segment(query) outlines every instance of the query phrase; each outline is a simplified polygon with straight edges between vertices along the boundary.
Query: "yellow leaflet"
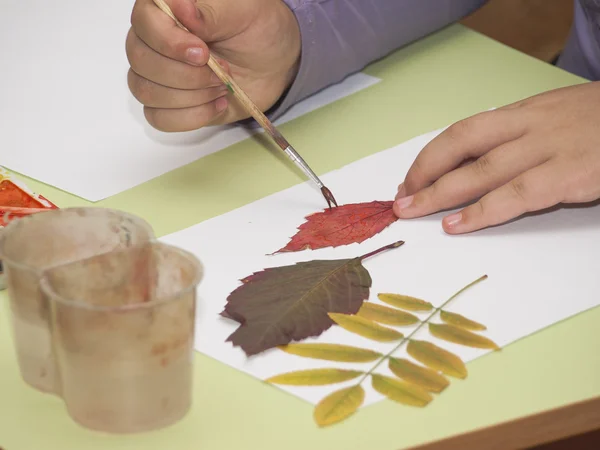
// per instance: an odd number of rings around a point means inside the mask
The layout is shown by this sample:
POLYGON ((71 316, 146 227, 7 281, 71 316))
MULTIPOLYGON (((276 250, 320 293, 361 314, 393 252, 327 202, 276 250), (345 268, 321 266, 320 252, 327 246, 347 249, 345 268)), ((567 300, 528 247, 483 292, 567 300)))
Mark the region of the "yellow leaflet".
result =
POLYGON ((372 386, 376 391, 392 400, 406 405, 422 407, 430 403, 434 398, 427 392, 419 387, 396 379, 391 377, 376 374, 372 374, 372 386))
POLYGON ((380 325, 373 321, 354 315, 350 315, 335 313, 329 313, 328 315, 333 321, 346 330, 367 338, 380 342, 390 342, 399 340, 403 338, 403 334, 393 329, 380 325))
POLYGON ((446 324, 439 324, 429 323, 429 330, 433 336, 454 343, 475 348, 499 350, 499 347, 494 342, 487 338, 455 326, 446 324))
POLYGON ((415 324, 420 322, 419 318, 412 314, 399 310, 376 304, 365 302, 356 315, 363 318, 372 320, 383 324, 399 326, 406 326, 415 324))
POLYGON ((359 384, 351 387, 342 389, 334 392, 323 399, 316 405, 314 412, 314 420, 321 427, 333 424, 343 420, 355 413, 364 401, 365 393, 363 389, 359 384))
POLYGON ((410 383, 418 385, 428 391, 438 393, 442 392, 449 384, 448 379, 432 369, 418 365, 406 359, 389 358, 389 369, 397 376, 410 383))
POLYGON ((334 384, 354 379, 363 374, 365 372, 350 370, 324 368, 326 369, 316 369, 290 372, 274 376, 265 381, 275 384, 289 385, 306 386, 313 386, 334 384))
POLYGON ((433 309, 433 305, 430 303, 420 299, 408 296, 396 294, 381 293, 377 296, 383 302, 395 307, 411 311, 430 311, 433 309))
POLYGON ((485 325, 479 323, 471 320, 459 314, 445 311, 441 311, 440 316, 441 320, 448 324, 453 325, 465 329, 475 331, 483 331, 487 329, 485 325))
POLYGON ((461 359, 456 355, 435 345, 435 344, 426 341, 412 340, 407 345, 407 353, 423 364, 435 370, 438 370, 449 376, 463 379, 467 377, 467 370, 465 365, 461 359))
POLYGON ((377 352, 356 347, 334 344, 318 344, 301 343, 299 344, 289 344, 278 348, 288 353, 309 358, 341 362, 371 362, 383 356, 377 352))

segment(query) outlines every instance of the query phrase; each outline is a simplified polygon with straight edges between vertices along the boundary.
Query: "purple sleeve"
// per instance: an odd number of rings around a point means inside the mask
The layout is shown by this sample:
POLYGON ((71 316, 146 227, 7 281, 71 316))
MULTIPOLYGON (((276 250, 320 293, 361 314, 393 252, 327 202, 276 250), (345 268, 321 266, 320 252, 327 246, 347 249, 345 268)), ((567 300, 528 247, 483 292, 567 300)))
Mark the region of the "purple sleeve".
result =
POLYGON ((342 80, 347 76, 362 69, 371 62, 385 56, 396 49, 459 20, 484 4, 488 0, 284 0, 296 17, 300 28, 302 44, 300 68, 295 80, 281 100, 269 113, 272 119, 277 118, 295 103, 328 86, 342 80))
POLYGON ((600 0, 578 0, 575 2, 574 21, 568 41, 558 61, 557 66, 582 77, 593 81, 600 80, 600 0))

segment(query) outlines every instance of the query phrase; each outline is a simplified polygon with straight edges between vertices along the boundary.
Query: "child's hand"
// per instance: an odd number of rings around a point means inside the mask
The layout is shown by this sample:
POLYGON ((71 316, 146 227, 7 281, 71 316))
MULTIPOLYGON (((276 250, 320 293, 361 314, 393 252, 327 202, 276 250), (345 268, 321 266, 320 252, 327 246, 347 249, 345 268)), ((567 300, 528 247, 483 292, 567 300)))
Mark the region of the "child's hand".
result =
POLYGON ((548 92, 496 110, 479 114, 454 124, 429 143, 418 156, 398 190, 394 211, 401 218, 413 218, 456 207, 480 198, 477 202, 443 219, 443 227, 446 232, 454 234, 469 232, 508 221, 525 213, 548 208, 561 203, 577 203, 590 202, 600 198, 600 81, 548 92))
POLYGON ((129 89, 143 105, 146 118, 153 127, 165 131, 188 131, 208 125, 229 123, 250 117, 236 102, 228 101, 226 88, 207 65, 209 49, 261 109, 265 111, 273 106, 295 77, 299 61, 301 44, 299 28, 292 11, 280 0, 204 0, 194 4, 192 0, 166 0, 174 14, 191 33, 182 30, 150 0, 137 0, 132 13, 132 27, 127 37, 126 49, 131 68, 128 75, 129 89))

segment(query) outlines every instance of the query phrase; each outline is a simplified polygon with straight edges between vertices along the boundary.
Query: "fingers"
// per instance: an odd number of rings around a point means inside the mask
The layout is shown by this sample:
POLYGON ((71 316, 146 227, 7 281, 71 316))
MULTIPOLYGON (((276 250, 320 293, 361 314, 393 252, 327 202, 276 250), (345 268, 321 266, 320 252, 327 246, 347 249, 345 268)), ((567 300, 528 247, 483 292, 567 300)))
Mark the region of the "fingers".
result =
POLYGON ((513 111, 499 110, 481 113, 453 124, 424 147, 409 170, 400 191, 402 195, 410 195, 428 186, 443 175, 458 167, 465 159, 478 157, 506 142, 517 139, 525 133, 524 121, 513 111))
POLYGON ((131 30, 127 36, 126 47, 128 60, 133 71, 142 77, 161 85, 169 87, 173 87, 181 89, 197 89, 222 85, 220 81, 208 66, 194 66, 168 58, 156 52, 144 42, 131 30))
MULTIPOLYGON (((199 36, 210 36, 209 27, 215 27, 222 16, 231 22, 230 17, 242 16, 239 8, 230 14, 222 14, 205 2, 196 4, 191 0, 166 0, 174 15, 189 31, 181 29, 173 19, 154 4, 154 0, 136 0, 131 19, 132 26, 126 40, 126 52, 131 68, 128 74, 128 85, 135 98, 143 104, 146 120, 156 129, 168 132, 179 132, 195 130, 204 126, 228 121, 231 115, 225 86, 207 65, 209 50, 206 44, 199 36)), ((215 3, 225 12, 233 9, 231 4, 227 9, 222 0, 215 3)), ((218 61, 231 76, 230 67, 224 60, 218 61)))
POLYGON ((442 224, 445 231, 450 234, 460 234, 474 231, 491 226, 501 224, 528 212, 535 211, 551 207, 561 202, 563 189, 561 185, 552 181, 561 179, 562 168, 560 163, 552 161, 536 167, 520 175, 501 187, 491 192, 475 203, 458 212, 443 219, 442 224))
POLYGON ((160 131, 171 132, 182 132, 195 130, 205 126, 213 124, 227 110, 228 102, 227 97, 221 97, 216 100, 202 105, 188 108, 176 109, 164 109, 145 107, 144 110, 145 117, 149 124, 160 131))
POLYGON ((481 196, 501 186, 520 174, 547 161, 551 157, 544 151, 540 151, 530 139, 524 137, 506 143, 481 156, 472 163, 456 169, 442 176, 431 185, 408 197, 397 197, 394 207, 394 211, 399 218, 412 218, 422 216, 461 205, 481 196))
MULTIPOLYGON (((193 34, 178 27, 174 20, 156 6, 152 0, 137 0, 134 6, 131 18, 132 29, 136 36, 150 48, 161 55, 174 60, 198 66, 204 66, 208 60, 209 53, 207 45, 198 37, 193 34)), ((188 0, 166 0, 175 15, 183 24, 193 28, 200 26, 200 19, 194 4, 188 0)))
POLYGON ((132 69, 128 73, 128 81, 129 89, 137 100, 145 106, 153 108, 175 109, 184 108, 188 108, 205 104, 224 96, 228 93, 227 88, 223 85, 204 89, 190 90, 175 89, 166 87, 152 82, 138 75, 132 69))

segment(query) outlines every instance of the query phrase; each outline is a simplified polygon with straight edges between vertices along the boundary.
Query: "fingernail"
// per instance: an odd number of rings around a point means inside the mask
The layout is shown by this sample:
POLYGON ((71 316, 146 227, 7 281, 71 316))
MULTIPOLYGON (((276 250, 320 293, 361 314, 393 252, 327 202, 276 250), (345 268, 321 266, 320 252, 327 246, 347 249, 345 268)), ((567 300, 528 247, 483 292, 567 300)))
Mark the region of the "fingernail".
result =
POLYGON ((413 201, 414 196, 412 195, 407 197, 401 198, 396 201, 396 204, 400 210, 408 208, 412 203, 413 201))
POLYGON ((453 227, 457 225, 461 222, 462 218, 462 213, 455 213, 445 218, 444 221, 448 227, 453 227))
POLYGON ((204 62, 204 49, 200 48, 189 48, 186 52, 186 58, 188 62, 195 64, 203 64, 204 62))
POLYGON ((226 97, 222 97, 218 99, 217 99, 215 104, 216 108, 217 111, 220 112, 224 111, 227 107, 228 105, 228 101, 226 97))

